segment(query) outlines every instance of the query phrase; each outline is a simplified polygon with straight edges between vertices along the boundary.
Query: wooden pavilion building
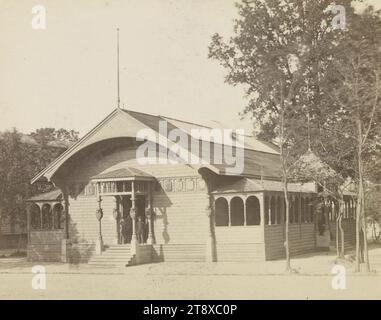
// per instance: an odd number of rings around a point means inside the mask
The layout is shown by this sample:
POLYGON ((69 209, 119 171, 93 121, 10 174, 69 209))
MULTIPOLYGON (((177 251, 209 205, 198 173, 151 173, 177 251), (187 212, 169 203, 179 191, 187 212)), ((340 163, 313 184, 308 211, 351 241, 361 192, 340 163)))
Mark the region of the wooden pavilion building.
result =
MULTIPOLYGON (((248 136, 244 136, 244 167, 240 174, 231 174, 227 165, 219 163, 159 163, 142 164, 137 157, 137 150, 145 141, 136 140, 138 132, 145 129, 159 133, 160 122, 164 122, 168 129, 178 129, 190 138, 192 128, 212 129, 204 126, 162 116, 158 116, 117 108, 93 129, 32 179, 32 183, 48 181, 55 185, 55 190, 29 199, 28 222, 28 259, 45 261, 86 262, 97 265, 124 265, 163 261, 251 261, 284 258, 284 228, 285 212, 278 147, 248 136)), ((326 198, 325 210, 319 210, 318 187, 313 183, 290 183, 289 187, 290 197, 290 250, 293 255, 329 248, 334 235, 336 210, 326 198)), ((345 229, 348 246, 353 242, 354 228, 354 201, 348 196, 343 224, 345 229)), ((167 155, 172 139, 162 138, 151 142, 167 155)), ((209 141, 213 150, 217 143, 209 141)), ((159 159, 163 153, 157 152, 155 156, 159 159)), ((190 146, 185 152, 192 153, 190 146)))

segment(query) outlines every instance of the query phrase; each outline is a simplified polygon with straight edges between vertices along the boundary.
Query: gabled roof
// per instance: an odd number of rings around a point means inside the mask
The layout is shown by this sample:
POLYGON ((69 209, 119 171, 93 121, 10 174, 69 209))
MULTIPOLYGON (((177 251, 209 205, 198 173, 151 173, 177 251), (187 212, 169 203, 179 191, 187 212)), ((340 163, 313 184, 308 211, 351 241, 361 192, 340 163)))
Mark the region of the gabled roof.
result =
MULTIPOLYGON (((183 130, 189 135, 189 129, 193 126, 197 126, 201 128, 208 128, 208 127, 162 116, 157 116, 129 110, 124 110, 117 108, 111 113, 93 129, 63 153, 43 170, 32 179, 31 184, 45 176, 49 181, 60 167, 75 154, 86 147, 100 141, 114 138, 127 137, 131 137, 136 138, 136 134, 138 130, 150 128, 156 132, 159 132, 159 125, 160 121, 166 121, 168 130, 177 129, 183 130)), ((244 171, 241 175, 254 176, 262 176, 276 178, 280 178, 280 173, 279 154, 276 146, 271 145, 252 138, 250 145, 245 144, 245 148, 244 171)), ((212 163, 204 166, 219 174, 226 174, 227 165, 221 165, 212 163)), ((169 145, 175 142, 168 139, 169 145)), ((187 152, 191 153, 188 147, 187 152)))

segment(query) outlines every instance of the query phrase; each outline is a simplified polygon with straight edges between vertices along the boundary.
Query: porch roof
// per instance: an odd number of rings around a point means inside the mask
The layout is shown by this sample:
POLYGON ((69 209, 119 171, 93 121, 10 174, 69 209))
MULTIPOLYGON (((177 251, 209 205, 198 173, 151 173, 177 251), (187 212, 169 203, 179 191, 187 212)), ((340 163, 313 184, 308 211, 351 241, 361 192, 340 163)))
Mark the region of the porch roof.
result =
POLYGON ((60 201, 64 198, 60 189, 54 189, 54 190, 36 195, 27 199, 27 201, 34 202, 40 202, 45 201, 43 202, 54 201, 60 201))
POLYGON ((96 181, 99 180, 103 181, 106 180, 152 180, 156 179, 153 176, 146 173, 138 169, 130 167, 126 167, 128 168, 122 168, 102 173, 92 177, 91 179, 96 181))
MULTIPOLYGON (((283 185, 281 181, 262 180, 246 178, 242 178, 231 183, 222 185, 218 187, 212 192, 213 194, 226 193, 236 193, 253 192, 270 191, 283 192, 283 185)), ((288 192, 311 193, 316 193, 315 184, 313 183, 288 183, 288 192)))

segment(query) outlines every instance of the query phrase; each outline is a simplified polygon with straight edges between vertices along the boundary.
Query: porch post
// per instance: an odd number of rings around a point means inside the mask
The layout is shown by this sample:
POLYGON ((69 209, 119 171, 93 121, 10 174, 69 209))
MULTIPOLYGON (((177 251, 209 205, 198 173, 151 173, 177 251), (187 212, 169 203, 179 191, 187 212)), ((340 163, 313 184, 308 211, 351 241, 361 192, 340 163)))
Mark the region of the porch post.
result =
POLYGON ((209 185, 208 187, 208 203, 205 209, 206 216, 207 220, 207 232, 206 253, 206 262, 212 262, 216 261, 217 257, 216 256, 216 243, 214 229, 213 200, 213 199, 209 192, 209 185))
POLYGON ((61 221, 63 222, 63 238, 61 242, 61 261, 64 262, 69 262, 70 257, 69 236, 69 206, 68 197, 68 193, 64 188, 63 197, 63 217, 61 217, 61 221))
POLYGON ((27 209, 27 258, 29 261, 29 247, 31 244, 30 238, 31 222, 31 216, 30 218, 31 212, 31 206, 33 206, 29 203, 28 202, 27 209))
POLYGON ((115 238, 114 240, 116 245, 117 244, 119 243, 119 219, 120 215, 119 204, 118 198, 116 195, 113 199, 114 203, 113 216, 115 220, 115 225, 116 227, 115 238))
POLYGON ((149 184, 148 204, 148 207, 146 211, 146 216, 148 220, 148 236, 147 243, 153 245, 155 242, 153 231, 153 223, 154 215, 152 207, 152 189, 153 189, 151 184, 149 184))
POLYGON ((131 203, 130 216, 132 220, 132 229, 131 248, 131 252, 132 254, 136 254, 137 252, 137 248, 138 244, 136 230, 136 204, 135 185, 135 181, 131 181, 132 194, 131 195, 131 203))
POLYGON ((264 201, 265 196, 265 192, 261 192, 263 193, 257 195, 259 201, 260 211, 260 225, 262 229, 262 238, 264 244, 265 242, 265 214, 266 216, 265 207, 265 199, 264 201))
POLYGON ((43 209, 44 205, 43 203, 40 207, 40 228, 42 231, 43 227, 43 209))
POLYGON ((103 215, 103 211, 101 207, 101 203, 102 199, 101 196, 98 196, 98 208, 96 211, 96 217, 99 222, 99 230, 98 239, 96 243, 96 252, 97 254, 101 254, 103 250, 103 242, 102 233, 101 222, 103 215))

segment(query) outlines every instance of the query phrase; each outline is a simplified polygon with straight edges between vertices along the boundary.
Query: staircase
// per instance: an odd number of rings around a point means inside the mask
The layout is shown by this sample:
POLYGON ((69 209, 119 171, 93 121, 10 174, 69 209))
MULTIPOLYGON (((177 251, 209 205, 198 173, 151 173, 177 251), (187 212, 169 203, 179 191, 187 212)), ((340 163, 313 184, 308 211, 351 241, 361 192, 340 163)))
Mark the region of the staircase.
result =
POLYGON ((123 245, 113 245, 109 246, 103 251, 101 255, 96 255, 92 257, 88 263, 90 265, 104 267, 124 267, 133 264, 135 256, 131 254, 130 249, 130 244, 125 244, 123 245))

